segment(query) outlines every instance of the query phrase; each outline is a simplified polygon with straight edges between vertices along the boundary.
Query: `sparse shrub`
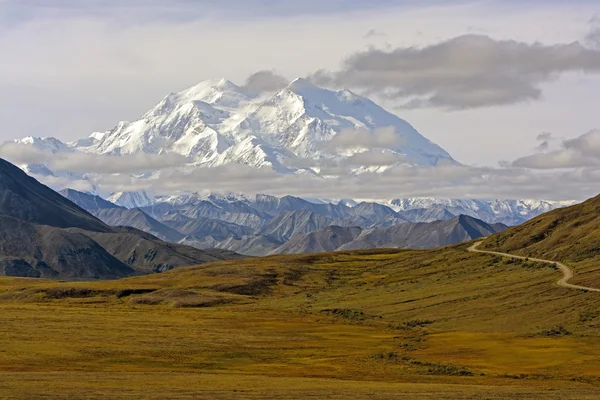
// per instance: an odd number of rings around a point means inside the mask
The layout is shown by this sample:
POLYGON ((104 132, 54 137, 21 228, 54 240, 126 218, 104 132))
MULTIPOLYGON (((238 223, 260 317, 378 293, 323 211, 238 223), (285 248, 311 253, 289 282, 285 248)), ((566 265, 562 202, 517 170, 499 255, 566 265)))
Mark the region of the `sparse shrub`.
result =
POLYGON ((500 377, 511 379, 528 379, 529 377, 529 375, 525 374, 511 374, 505 373, 500 377))
POLYGON ((140 297, 135 297, 131 298, 129 302, 134 305, 157 305, 161 303, 162 299, 158 298, 154 298, 147 296, 138 296, 140 297))
POLYGON ((44 293, 45 297, 49 299, 79 298, 83 298, 92 297, 99 295, 106 295, 110 294, 110 292, 85 288, 50 288, 41 290, 42 293, 44 293))
POLYGON ((592 321, 597 318, 598 318, 598 316, 597 312, 587 311, 585 311, 580 313, 579 320, 582 322, 588 322, 592 321))
POLYGON ((557 337, 568 336, 572 334, 570 331, 568 331, 565 327, 561 325, 562 326, 557 326, 545 331, 543 331, 539 334, 540 336, 553 337, 557 337))
POLYGON ((211 289, 222 292, 226 292, 236 294, 250 296, 255 296, 270 293, 272 290, 272 286, 277 283, 277 274, 267 274, 257 278, 251 279, 249 282, 240 284, 219 284, 211 287, 211 289))
POLYGON ((460 376, 473 376, 473 372, 469 369, 465 367, 457 366, 449 364, 432 364, 428 370, 428 373, 435 375, 460 376))
POLYGON ((373 355, 370 357, 377 360, 381 360, 390 362, 394 362, 399 360, 401 358, 398 353, 394 352, 381 352, 373 355))
POLYGON ((412 320, 404 322, 400 325, 406 328, 423 327, 431 324, 435 321, 424 319, 425 320, 418 319, 414 319, 416 320, 412 320))
POLYGON ((325 313, 334 316, 342 317, 342 318, 354 321, 363 321, 366 319, 366 315, 362 311, 353 309, 325 309, 320 312, 325 313))
POLYGON ((144 294, 151 293, 159 289, 124 289, 116 292, 116 296, 117 298, 121 298, 133 295, 144 294))

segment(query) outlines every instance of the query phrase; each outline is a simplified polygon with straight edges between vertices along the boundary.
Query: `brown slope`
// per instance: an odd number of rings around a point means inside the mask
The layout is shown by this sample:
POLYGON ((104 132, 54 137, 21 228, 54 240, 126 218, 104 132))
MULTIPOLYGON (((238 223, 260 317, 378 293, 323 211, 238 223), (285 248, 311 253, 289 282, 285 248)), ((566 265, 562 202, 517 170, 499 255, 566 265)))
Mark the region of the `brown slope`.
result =
POLYGON ((485 240, 480 248, 523 256, 539 258, 557 261, 565 264, 574 271, 574 278, 569 283, 590 287, 600 287, 600 222, 600 195, 582 203, 570 207, 554 210, 537 217, 521 225, 508 229, 485 240))
POLYGON ((600 257, 600 195, 582 203, 570 207, 553 210, 518 226, 510 228, 487 239, 480 248, 494 250, 522 255, 542 257, 555 260, 569 262, 578 262, 593 258, 600 257))
POLYGON ((91 238, 101 246, 109 253, 134 269, 137 274, 146 274, 166 271, 178 267, 200 264, 216 261, 245 258, 235 253, 219 249, 201 250, 187 246, 164 242, 147 234, 143 235, 133 229, 129 229, 127 233, 111 233, 81 232, 91 238))

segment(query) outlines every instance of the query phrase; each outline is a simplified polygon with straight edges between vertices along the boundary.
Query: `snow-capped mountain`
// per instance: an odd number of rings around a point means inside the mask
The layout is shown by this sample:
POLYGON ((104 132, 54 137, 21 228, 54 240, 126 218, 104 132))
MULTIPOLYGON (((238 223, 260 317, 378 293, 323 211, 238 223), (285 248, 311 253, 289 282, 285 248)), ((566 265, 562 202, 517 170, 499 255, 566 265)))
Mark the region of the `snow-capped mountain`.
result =
MULTIPOLYGON (((89 137, 65 144, 58 139, 27 137, 16 142, 50 154, 79 152, 116 156, 175 153, 185 156, 189 162, 182 169, 206 168, 237 164, 258 168, 269 168, 281 174, 308 174, 327 177, 324 166, 343 165, 352 173, 381 172, 394 165, 435 166, 441 163, 457 164, 447 152, 421 135, 407 122, 382 108, 367 98, 346 90, 334 91, 318 87, 304 79, 297 79, 276 93, 259 97, 225 79, 205 81, 183 91, 169 94, 150 110, 132 122, 122 121, 109 131, 92 133, 89 137), (387 165, 372 161, 374 156, 390 160, 387 165), (358 164, 356 160, 367 160, 358 164)), ((231 194, 224 197, 209 193, 168 194, 159 199, 152 199, 144 192, 120 192, 112 195, 109 200, 123 207, 134 208, 160 203, 175 207, 192 204, 212 204, 209 216, 226 207, 228 213, 242 212, 254 221, 256 215, 284 210, 313 210, 337 218, 362 202, 357 199, 330 200, 326 199, 303 199, 287 196, 280 198, 265 195, 249 196, 231 194)), ((427 221, 436 216, 443 218, 464 214, 490 222, 501 222, 511 225, 522 222, 543 212, 572 203, 525 200, 496 200, 402 198, 386 200, 368 200, 391 208, 403 218, 427 221)), ((65 189, 67 180, 88 180, 93 184, 97 182, 94 174, 53 171, 51 165, 40 163, 19 166, 27 172, 40 177, 60 177, 65 189)), ((135 177, 156 178, 160 171, 148 171, 135 177)))
MULTIPOLYGON (((181 92, 168 94, 160 103, 133 122, 120 121, 111 131, 93 134, 86 138, 66 144, 54 138, 27 138, 18 142, 32 145, 41 150, 53 152, 80 151, 104 155, 127 155, 141 153, 154 154, 175 153, 188 157, 195 167, 214 167, 232 163, 238 163, 254 167, 268 167, 282 173, 306 172, 318 173, 318 166, 311 165, 323 160, 341 161, 354 155, 376 149, 389 155, 397 155, 400 163, 412 165, 436 165, 442 160, 456 163, 447 152, 421 135, 407 122, 383 109, 371 101, 348 90, 334 91, 320 88, 303 79, 297 79, 280 91, 270 96, 262 97, 251 94, 224 79, 205 81, 181 92), (373 140, 372 146, 361 142, 353 147, 338 148, 326 145, 338 134, 359 128, 366 136, 385 127, 395 136, 384 143, 373 140)), ((382 170, 380 166, 358 165, 357 171, 382 170)))
POLYGON ((138 208, 145 207, 152 204, 153 202, 145 191, 132 192, 118 192, 114 193, 107 198, 108 201, 122 207, 129 208, 138 208))
POLYGON ((554 209, 572 205, 577 202, 573 201, 518 200, 497 200, 457 199, 423 198, 402 198, 382 201, 381 202, 394 210, 401 213, 413 210, 444 210, 453 215, 467 215, 475 217, 490 223, 500 222, 509 225, 517 225, 543 213, 550 211, 554 209))
MULTIPOLYGON (((168 196, 160 196, 149 200, 148 206, 156 206, 159 211, 166 206, 169 211, 185 209, 203 204, 228 212, 262 214, 267 217, 277 215, 282 212, 307 211, 337 220, 355 217, 376 216, 378 223, 383 224, 386 216, 413 222, 429 222, 450 219, 459 215, 466 215, 483 220, 488 223, 502 223, 508 225, 517 225, 546 212, 575 204, 575 201, 513 200, 444 199, 436 198, 401 198, 389 200, 370 200, 348 199, 341 200, 323 199, 307 199, 291 196, 278 197, 264 194, 248 195, 237 193, 220 194, 207 191, 201 191, 194 193, 184 193, 168 196)), ((140 192, 138 196, 147 197, 146 193, 140 192)))

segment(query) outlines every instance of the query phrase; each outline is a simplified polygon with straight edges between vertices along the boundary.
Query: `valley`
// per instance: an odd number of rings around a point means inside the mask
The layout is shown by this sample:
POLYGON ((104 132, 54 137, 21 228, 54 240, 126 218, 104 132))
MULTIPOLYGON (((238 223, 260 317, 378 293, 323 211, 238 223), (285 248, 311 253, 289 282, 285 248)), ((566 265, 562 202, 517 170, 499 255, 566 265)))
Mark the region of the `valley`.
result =
POLYGON ((557 272, 546 264, 469 252, 470 243, 431 250, 377 250, 280 256, 214 263, 114 281, 66 282, 0 277, 0 309, 4 320, 0 330, 0 389, 15 399, 47 396, 53 393, 89 398, 108 396, 113 398, 158 397, 167 393, 173 398, 261 398, 301 398, 342 394, 350 398, 409 398, 433 396, 437 398, 560 398, 593 399, 600 385, 600 349, 597 345, 600 320, 600 297, 595 293, 556 286, 557 272), (242 391, 239 382, 249 382, 242 391))

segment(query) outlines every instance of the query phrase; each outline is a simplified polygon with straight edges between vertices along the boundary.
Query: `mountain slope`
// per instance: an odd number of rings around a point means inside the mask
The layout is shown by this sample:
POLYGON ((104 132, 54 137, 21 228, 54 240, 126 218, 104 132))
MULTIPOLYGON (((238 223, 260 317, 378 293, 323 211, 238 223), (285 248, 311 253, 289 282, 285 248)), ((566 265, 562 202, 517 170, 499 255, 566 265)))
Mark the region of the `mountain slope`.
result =
POLYGON ((450 212, 446 209, 439 205, 435 205, 430 208, 421 208, 406 210, 400 214, 407 219, 412 222, 432 222, 438 220, 445 220, 453 218, 455 215, 450 212))
POLYGON ((582 203, 569 207, 554 210, 539 216, 519 226, 513 227, 497 235, 492 236, 484 242, 482 248, 528 256, 544 258, 567 262, 576 262, 597 260, 600 255, 600 195, 582 203))
MULTIPOLYGON (((297 79, 289 85, 261 104, 239 124, 238 131, 249 135, 260 132, 261 138, 269 143, 287 148, 302 158, 316 158, 325 153, 321 145, 345 129, 364 128, 368 130, 391 127, 398 136, 397 142, 402 145, 392 145, 390 150, 406 156, 410 163, 421 165, 436 165, 441 159, 452 160, 448 153, 422 136, 407 122, 381 108, 371 101, 348 90, 332 91, 318 87, 304 79, 297 79)), ((351 153, 362 152, 359 148, 351 153)), ((343 157, 342 153, 337 153, 337 157, 343 157)))
POLYGON ((362 231, 360 227, 341 227, 333 225, 307 234, 294 236, 286 243, 273 251, 269 254, 298 254, 324 252, 329 252, 334 251, 346 244, 352 242, 358 238, 362 231))
POLYGON ((152 238, 134 231, 129 230, 118 234, 110 234, 91 232, 85 233, 112 255, 134 268, 137 274, 147 274, 167 271, 177 267, 199 264, 223 260, 245 258, 233 252, 212 249, 200 250, 189 246, 163 242, 156 238, 152 238))
POLYGON ((210 236, 217 240, 222 240, 230 237, 234 237, 238 238, 242 236, 249 235, 254 233, 253 229, 243 226, 223 221, 201 217, 197 218, 191 218, 180 215, 179 217, 175 217, 168 219, 162 218, 162 223, 168 226, 182 234, 188 236, 200 238, 210 236))
POLYGON ((494 228, 482 221, 468 216, 460 215, 449 220, 426 223, 408 223, 385 228, 378 228, 363 231, 360 236, 353 241, 340 247, 339 250, 348 250, 374 248, 411 248, 415 249, 439 247, 459 243, 495 233, 494 228))
MULTIPOLYGON (((233 253, 220 250, 204 251, 185 246, 167 244, 152 236, 132 228, 112 228, 107 225, 64 197, 41 184, 8 162, 0 159, 0 274, 15 276, 40 277, 64 279, 109 279, 144 273, 159 272, 181 266, 240 257, 233 253)), ((122 218, 124 212, 136 214, 136 218, 151 224, 153 220, 138 210, 129 210, 109 205, 91 195, 68 192, 66 194, 93 207, 100 205, 112 207, 97 210, 101 212, 116 213, 122 218)))
POLYGON ((282 212, 267 223, 261 231, 261 234, 267 235, 281 241, 286 241, 293 236, 310 232, 323 228, 331 224, 334 220, 314 213, 309 211, 292 211, 290 212, 282 212))
POLYGON ((92 214, 96 211, 102 209, 123 208, 111 202, 106 200, 99 196, 81 192, 71 189, 65 189, 58 192, 63 196, 83 209, 92 214))
POLYGON ((111 228, 59 194, 30 177, 17 167, 0 158, 0 213, 35 224, 47 225, 62 228, 74 227, 92 231, 110 232, 111 228))
POLYGON ((201 249, 207 249, 212 248, 221 249, 248 256, 252 256, 261 257, 266 255, 281 246, 283 242, 267 235, 256 234, 244 236, 237 238, 233 236, 227 238, 223 240, 216 240, 211 235, 203 238, 191 237, 187 237, 180 243, 201 249))
POLYGON ((60 192, 64 196, 108 225, 113 227, 118 226, 125 226, 135 228, 152 235, 162 240, 170 242, 178 242, 185 236, 174 229, 158 221, 139 209, 135 208, 128 209, 105 200, 98 196, 80 192, 72 189, 66 189, 60 192))
MULTIPOLYGON (((0 214, 0 275, 69 279, 112 279, 128 276, 135 273, 134 269, 113 256, 97 243, 84 234, 44 225, 37 225, 0 214)), ((104 235, 116 235, 110 233, 104 235)))
POLYGON ((182 239, 184 235, 172 228, 162 223, 151 217, 139 209, 135 208, 131 209, 117 208, 106 208, 95 211, 94 215, 107 224, 111 226, 125 226, 132 227, 151 234, 162 240, 169 242, 177 242, 182 239))
POLYGON ((431 248, 455 244, 493 234, 507 228, 501 224, 494 226, 468 216, 461 215, 445 221, 437 221, 429 223, 405 223, 382 228, 364 229, 357 227, 344 227, 332 225, 309 233, 292 236, 286 243, 274 250, 269 254, 293 254, 336 251, 381 248, 407 248, 418 249, 431 248))
POLYGON ((137 208, 144 207, 149 205, 153 202, 149 197, 143 190, 139 192, 120 192, 114 193, 107 199, 111 202, 119 206, 127 208, 137 208))

